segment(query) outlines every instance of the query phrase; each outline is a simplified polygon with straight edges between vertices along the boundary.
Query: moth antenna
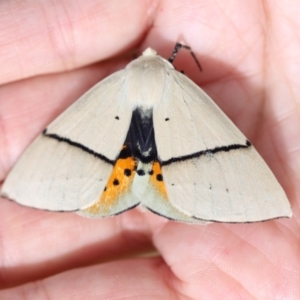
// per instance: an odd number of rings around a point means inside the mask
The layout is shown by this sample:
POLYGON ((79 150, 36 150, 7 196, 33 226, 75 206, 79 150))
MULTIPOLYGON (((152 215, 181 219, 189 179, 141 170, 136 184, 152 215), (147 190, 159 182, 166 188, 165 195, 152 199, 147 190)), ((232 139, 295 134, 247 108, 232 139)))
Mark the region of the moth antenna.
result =
POLYGON ((203 70, 196 56, 192 50, 191 47, 182 44, 177 42, 169 59, 168 60, 169 62, 173 64, 173 62, 175 59, 178 53, 182 48, 188 50, 196 63, 200 71, 204 71, 203 70))

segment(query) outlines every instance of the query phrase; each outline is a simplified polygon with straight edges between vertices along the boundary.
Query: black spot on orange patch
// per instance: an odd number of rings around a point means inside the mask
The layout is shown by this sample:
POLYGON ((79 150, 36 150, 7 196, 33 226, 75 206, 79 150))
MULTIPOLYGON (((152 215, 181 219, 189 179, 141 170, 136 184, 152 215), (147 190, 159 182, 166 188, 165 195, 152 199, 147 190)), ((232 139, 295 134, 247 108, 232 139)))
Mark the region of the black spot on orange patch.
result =
POLYGON ((152 170, 148 173, 151 175, 150 178, 150 182, 155 189, 166 199, 167 199, 167 193, 163 179, 160 163, 158 161, 154 161, 153 163, 152 170))
POLYGON ((128 177, 131 176, 131 172, 132 173, 130 169, 125 169, 124 171, 124 175, 128 177))
POLYGON ((162 174, 157 174, 156 177, 157 181, 162 181, 163 179, 163 178, 162 174))
POLYGON ((130 191, 130 189, 135 173, 137 162, 133 157, 128 155, 129 153, 124 145, 119 156, 119 157, 114 166, 111 174, 104 190, 99 200, 92 206, 83 211, 89 214, 94 215, 105 213, 109 213, 112 208, 116 205, 121 196, 130 191))

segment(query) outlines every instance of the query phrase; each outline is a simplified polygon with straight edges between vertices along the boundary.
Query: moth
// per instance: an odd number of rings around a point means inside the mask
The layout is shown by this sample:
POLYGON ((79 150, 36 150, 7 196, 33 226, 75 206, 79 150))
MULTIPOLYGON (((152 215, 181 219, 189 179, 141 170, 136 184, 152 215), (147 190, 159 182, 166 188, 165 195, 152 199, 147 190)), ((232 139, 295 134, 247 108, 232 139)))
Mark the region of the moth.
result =
POLYGON ((188 46, 177 44, 169 61, 161 57, 151 48, 146 49, 141 56, 129 63, 125 69, 115 72, 94 86, 49 125, 33 142, 23 154, 8 175, 1 189, 1 195, 23 205, 35 208, 54 211, 75 211, 86 217, 105 217, 119 214, 137 206, 142 206, 157 214, 172 220, 194 223, 219 222, 252 222, 292 216, 290 204, 282 188, 266 164, 252 145, 205 92, 185 75, 175 69, 171 64, 180 48, 188 46))

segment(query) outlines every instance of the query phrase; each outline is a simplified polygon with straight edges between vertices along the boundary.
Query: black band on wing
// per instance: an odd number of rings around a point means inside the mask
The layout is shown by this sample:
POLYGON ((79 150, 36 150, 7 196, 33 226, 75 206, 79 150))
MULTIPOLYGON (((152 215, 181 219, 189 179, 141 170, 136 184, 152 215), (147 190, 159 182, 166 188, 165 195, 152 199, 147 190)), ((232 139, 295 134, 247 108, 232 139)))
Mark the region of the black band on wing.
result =
POLYGON ((175 162, 187 160, 199 157, 203 155, 210 154, 214 154, 220 152, 230 152, 228 151, 244 148, 248 148, 252 145, 251 144, 247 139, 245 145, 241 144, 234 144, 226 146, 216 147, 212 149, 203 150, 198 152, 183 156, 179 157, 171 158, 165 161, 163 161, 161 162, 161 166, 165 166, 171 164, 175 162))
POLYGON ((75 142, 67 138, 54 134, 47 133, 47 129, 45 129, 42 134, 43 134, 43 136, 51 138, 57 140, 57 141, 66 143, 74 147, 76 147, 108 163, 112 165, 116 164, 115 163, 115 161, 109 159, 105 156, 101 154, 96 152, 89 148, 77 142, 75 142))

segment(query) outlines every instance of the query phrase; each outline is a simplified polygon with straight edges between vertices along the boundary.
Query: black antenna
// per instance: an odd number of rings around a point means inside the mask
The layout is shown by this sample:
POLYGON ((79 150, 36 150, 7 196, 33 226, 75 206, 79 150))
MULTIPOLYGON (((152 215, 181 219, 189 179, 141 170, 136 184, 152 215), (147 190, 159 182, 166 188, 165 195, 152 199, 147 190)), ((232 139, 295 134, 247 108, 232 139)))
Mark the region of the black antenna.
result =
POLYGON ((194 53, 191 49, 191 47, 187 46, 177 42, 175 45, 174 49, 168 61, 173 64, 173 62, 176 57, 176 56, 181 48, 183 48, 189 50, 191 55, 195 61, 200 71, 202 71, 202 68, 194 53))

